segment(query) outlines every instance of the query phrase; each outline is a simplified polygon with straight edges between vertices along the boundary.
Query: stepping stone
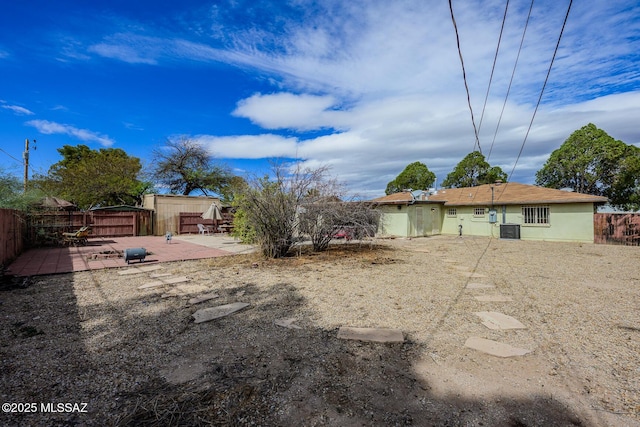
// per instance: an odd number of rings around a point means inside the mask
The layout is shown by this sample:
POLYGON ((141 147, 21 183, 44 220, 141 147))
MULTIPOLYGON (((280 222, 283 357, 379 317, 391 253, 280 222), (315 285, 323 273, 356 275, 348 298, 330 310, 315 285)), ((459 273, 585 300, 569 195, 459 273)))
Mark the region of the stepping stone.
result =
POLYGON ((219 297, 219 295, 215 293, 208 293, 210 294, 205 294, 198 297, 192 298, 187 302, 191 305, 193 305, 198 304, 209 300, 214 299, 219 297))
POLYGON ((488 289, 495 288, 495 286, 491 284, 475 283, 470 283, 465 287, 468 289, 488 289))
POLYGON ((148 265, 150 266, 146 266, 134 267, 118 271, 118 274, 121 275, 140 274, 138 273, 154 271, 164 268, 162 266, 158 265, 148 265))
POLYGON ((457 270, 465 272, 468 272, 469 268, 465 266, 455 266, 454 268, 457 270))
POLYGON ((473 313, 483 320, 482 324, 486 326, 487 328, 495 330, 520 329, 526 329, 528 328, 516 319, 510 316, 497 312, 477 312, 473 313))
POLYGON ((165 283, 159 280, 157 281, 150 282, 138 287, 138 289, 146 289, 158 287, 166 285, 165 284, 165 283))
POLYGON ((175 284, 182 283, 190 281, 190 279, 186 277, 177 277, 175 278, 169 278, 163 279, 161 278, 155 281, 143 285, 137 288, 140 289, 145 289, 157 287, 165 285, 175 284))
POLYGON ((197 311, 192 315, 194 319, 194 323, 200 323, 205 322, 219 318, 227 316, 233 313, 243 309, 249 306, 249 303, 245 303, 237 302, 238 303, 233 303, 210 308, 201 309, 197 311))
POLYGON ((279 319, 274 321, 274 324, 287 328, 292 329, 303 329, 299 326, 293 323, 297 320, 294 318, 286 318, 284 319, 279 319))
POLYGON ((475 296, 474 298, 479 301, 484 302, 510 302, 514 300, 510 297, 501 295, 482 295, 480 296, 475 296))
POLYGON ((489 354, 494 356, 506 358, 507 357, 522 356, 531 352, 531 350, 514 347, 508 344, 486 339, 475 337, 469 337, 465 343, 465 347, 466 347, 489 354))
POLYGON ((150 265, 146 266, 138 266, 137 268, 143 272, 149 272, 158 270, 164 268, 160 265, 150 265))
POLYGON ((395 343, 404 342, 404 337, 402 331, 395 329, 369 328, 363 328, 341 327, 338 332, 337 338, 372 342, 395 343))
POLYGON ((173 275, 170 273, 155 273, 157 274, 152 274, 148 277, 152 278, 156 278, 167 277, 173 275))

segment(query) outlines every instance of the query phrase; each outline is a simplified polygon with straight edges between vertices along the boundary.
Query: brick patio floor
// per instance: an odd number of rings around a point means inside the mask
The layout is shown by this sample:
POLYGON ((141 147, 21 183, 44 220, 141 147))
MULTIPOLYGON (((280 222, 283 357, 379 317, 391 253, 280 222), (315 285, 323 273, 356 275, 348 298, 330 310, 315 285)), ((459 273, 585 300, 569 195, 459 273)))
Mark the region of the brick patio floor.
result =
MULTIPOLYGON (((30 249, 19 256, 7 269, 6 274, 20 276, 30 276, 119 267, 128 266, 122 256, 116 257, 115 252, 121 255, 126 248, 145 248, 147 252, 144 264, 164 262, 210 258, 219 256, 232 255, 233 252, 192 243, 174 238, 169 245, 163 236, 140 236, 138 237, 99 238, 90 239, 86 246, 57 247, 30 249)), ((141 261, 133 260, 130 265, 137 265, 141 261)))

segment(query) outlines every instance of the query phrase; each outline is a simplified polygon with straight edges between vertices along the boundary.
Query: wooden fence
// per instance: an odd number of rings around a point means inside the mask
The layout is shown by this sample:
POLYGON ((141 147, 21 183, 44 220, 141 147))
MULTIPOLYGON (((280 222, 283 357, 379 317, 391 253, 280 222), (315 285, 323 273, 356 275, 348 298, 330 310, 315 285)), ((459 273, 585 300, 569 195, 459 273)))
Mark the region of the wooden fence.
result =
POLYGON ((58 211, 33 213, 28 216, 27 238, 31 246, 41 246, 51 244, 59 243, 61 233, 74 231, 83 226, 91 227, 90 237, 120 237, 129 236, 152 235, 152 212, 147 210, 143 211, 107 211, 73 212, 58 211))
POLYGON ((602 244, 614 244, 634 246, 640 246, 640 214, 636 213, 596 213, 594 216, 594 242, 602 244))
POLYGON ((21 253, 24 247, 24 235, 26 228, 26 222, 22 213, 16 210, 0 208, 0 270, 7 265, 21 253))
MULTIPOLYGON (((209 227, 213 230, 214 221, 202 219, 201 213, 195 212, 179 212, 179 234, 198 234, 199 232, 197 224, 202 224, 209 227)), ((225 231, 231 231, 233 222, 233 213, 225 207, 222 211, 222 220, 218 220, 217 223, 218 227, 225 231)), ((220 230, 218 229, 213 232, 220 232, 220 230)))

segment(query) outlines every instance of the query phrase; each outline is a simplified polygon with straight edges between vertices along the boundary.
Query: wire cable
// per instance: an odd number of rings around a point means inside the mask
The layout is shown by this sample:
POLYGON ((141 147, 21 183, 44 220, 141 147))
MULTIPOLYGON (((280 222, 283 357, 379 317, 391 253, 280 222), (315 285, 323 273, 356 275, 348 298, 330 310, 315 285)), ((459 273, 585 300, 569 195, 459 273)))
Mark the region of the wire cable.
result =
POLYGON ((470 110, 471 118, 475 136, 474 151, 477 144, 478 150, 482 155, 482 152, 478 135, 478 131, 476 126, 472 107, 470 99, 470 94, 466 76, 466 72, 463 58, 461 50, 459 35, 458 30, 453 11, 452 0, 449 0, 449 4, 452 22, 454 27, 456 37, 457 47, 461 64, 464 83, 466 91, 469 110, 470 110))
POLYGON ((494 58, 490 76, 488 87, 486 92, 482 111, 478 127, 478 132, 480 132, 482 125, 491 86, 500 47, 508 10, 509 4, 509 0, 507 0, 503 17, 501 28, 494 58))
POLYGON ((493 147, 495 143, 500 125, 510 92, 519 60, 520 54, 522 49, 531 15, 534 3, 534 0, 532 0, 530 6, 524 29, 522 35, 517 55, 512 72, 510 80, 503 104, 501 112, 499 116, 498 120, 491 145, 488 153, 487 160, 488 161, 491 155, 493 147))
POLYGON ((562 37, 570 12, 572 5, 573 0, 569 0, 569 4, 564 20, 554 51, 540 94, 529 125, 522 144, 515 162, 510 174, 509 175, 509 182, 513 174, 520 158, 526 143, 529 134, 543 95, 545 89, 557 54, 562 37))

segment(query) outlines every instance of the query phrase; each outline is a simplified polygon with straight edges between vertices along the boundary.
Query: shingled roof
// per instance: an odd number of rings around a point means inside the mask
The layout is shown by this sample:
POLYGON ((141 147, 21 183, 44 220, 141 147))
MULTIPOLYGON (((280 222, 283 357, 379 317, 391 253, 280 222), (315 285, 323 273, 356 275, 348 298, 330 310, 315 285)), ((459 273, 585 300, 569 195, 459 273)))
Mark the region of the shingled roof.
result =
MULTIPOLYGON (((428 195, 427 202, 439 202, 447 206, 465 206, 472 205, 487 206, 492 204, 492 186, 493 188, 493 205, 549 204, 568 203, 605 203, 609 200, 605 197, 553 189, 531 185, 521 184, 513 183, 488 184, 472 187, 445 189, 439 190, 436 194, 428 195)), ((409 192, 401 192, 372 200, 380 204, 408 204, 414 202, 413 195, 409 192)))

